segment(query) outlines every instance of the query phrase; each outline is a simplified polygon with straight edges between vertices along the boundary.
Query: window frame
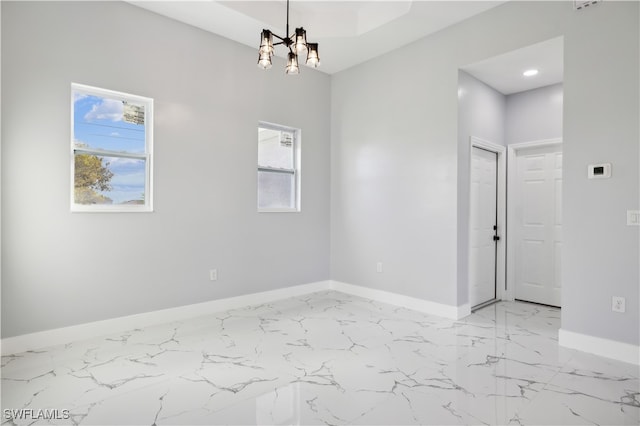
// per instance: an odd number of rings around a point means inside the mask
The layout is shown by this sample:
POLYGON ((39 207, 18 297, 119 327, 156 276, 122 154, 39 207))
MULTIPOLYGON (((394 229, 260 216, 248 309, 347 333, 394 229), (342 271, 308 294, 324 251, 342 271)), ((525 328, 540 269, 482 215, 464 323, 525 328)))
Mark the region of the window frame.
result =
MULTIPOLYGON (((301 129, 268 122, 258 121, 258 138, 257 153, 256 182, 258 182, 258 172, 293 174, 294 196, 294 207, 280 208, 261 208, 258 203, 257 208, 258 213, 297 213, 301 211, 301 151, 300 147, 301 139, 301 129), (259 151, 258 147, 260 142, 259 136, 261 128, 278 131, 285 131, 293 134, 292 149, 292 168, 290 169, 269 167, 260 165, 259 151)), ((256 201, 259 203, 260 191, 258 183, 256 186, 256 201)))
POLYGON ((94 212, 98 213, 111 212, 121 213, 126 212, 153 212, 153 99, 146 97, 71 82, 70 153, 70 212, 94 212), (145 137, 145 152, 141 154, 80 147, 75 146, 75 97, 76 93, 129 102, 144 105, 145 111, 144 127, 145 137), (75 199, 75 153, 80 153, 105 157, 145 160, 145 177, 144 204, 76 204, 75 199))

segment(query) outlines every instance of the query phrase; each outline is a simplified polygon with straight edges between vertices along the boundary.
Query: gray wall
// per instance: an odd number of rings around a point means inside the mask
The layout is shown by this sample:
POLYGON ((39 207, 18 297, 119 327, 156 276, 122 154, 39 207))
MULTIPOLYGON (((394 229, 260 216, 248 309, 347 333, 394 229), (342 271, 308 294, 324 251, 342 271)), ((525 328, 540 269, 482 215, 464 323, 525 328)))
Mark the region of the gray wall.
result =
POLYGON ((256 50, 120 2, 20 3, 2 2, 2 338, 97 320, 329 279, 329 180, 330 76, 305 68, 297 77, 284 76, 284 63, 279 58, 268 73, 256 68, 256 50), (70 83, 75 82, 151 97, 155 100, 154 212, 134 214, 69 213, 70 83), (256 213, 257 121, 262 120, 302 128, 302 213, 256 213), (219 281, 210 283, 207 271, 219 268, 219 281))
POLYGON ((640 227, 626 226, 626 210, 640 208, 640 163, 639 94, 640 76, 639 57, 640 43, 638 2, 604 3, 589 14, 581 15, 565 43, 563 178, 563 231, 564 237, 563 258, 562 327, 567 330, 640 345, 640 243, 640 227), (612 162, 612 178, 605 180, 587 180, 587 164, 612 162), (626 300, 626 314, 611 312, 611 296, 624 296, 626 300))
POLYGON ((563 88, 561 83, 506 96, 506 108, 505 139, 507 144, 517 143, 548 139, 562 138, 563 102, 563 88))
POLYGON ((458 70, 461 66, 558 36, 565 36, 563 129, 564 149, 564 234, 562 327, 566 330, 638 344, 639 228, 625 226, 626 209, 638 208, 638 143, 639 3, 609 1, 576 13, 571 2, 510 2, 440 32, 332 77, 332 137, 331 278, 453 305, 464 304, 466 291, 458 291, 458 216, 466 213, 458 201, 458 161, 457 108, 458 70), (612 161, 615 177, 607 181, 586 181, 586 164, 599 161, 612 161), (611 313, 611 295, 627 297, 627 314, 611 313), (385 273, 375 274, 375 260, 385 261, 385 273))
POLYGON ((476 137, 500 145, 505 145, 506 97, 502 94, 464 71, 459 70, 458 99, 458 195, 457 199, 458 205, 457 227, 458 233, 457 301, 460 305, 468 302, 468 260, 470 180, 470 137, 476 137))
POLYGON ((330 278, 453 305, 465 304, 458 277, 458 217, 466 212, 459 203, 458 70, 461 66, 558 36, 565 36, 564 138, 564 254, 562 327, 566 330, 638 344, 639 228, 625 226, 625 210, 639 207, 639 16, 638 3, 609 1, 576 13, 569 2, 511 2, 331 78, 307 69, 293 81, 278 72, 279 64, 267 73, 237 64, 255 64, 255 50, 120 3, 2 3, 2 337, 173 306, 330 278), (69 214, 69 83, 73 81, 153 97, 156 102, 155 212, 150 214, 69 214), (256 124, 260 119, 303 128, 303 198, 301 214, 256 214, 255 195, 256 124), (613 179, 587 182, 586 165, 604 161, 613 162, 613 179), (611 295, 627 297, 627 314, 611 313, 611 295), (220 268, 220 279, 215 285, 206 280, 210 267, 220 268), (376 261, 384 261, 384 273, 375 273, 376 261))
POLYGON ((452 305, 456 305, 456 251, 457 147, 455 142, 457 129, 457 72, 449 74, 447 66, 456 53, 436 36, 335 75, 332 80, 331 217, 331 279, 452 305), (376 273, 376 261, 383 261, 384 273, 376 273))

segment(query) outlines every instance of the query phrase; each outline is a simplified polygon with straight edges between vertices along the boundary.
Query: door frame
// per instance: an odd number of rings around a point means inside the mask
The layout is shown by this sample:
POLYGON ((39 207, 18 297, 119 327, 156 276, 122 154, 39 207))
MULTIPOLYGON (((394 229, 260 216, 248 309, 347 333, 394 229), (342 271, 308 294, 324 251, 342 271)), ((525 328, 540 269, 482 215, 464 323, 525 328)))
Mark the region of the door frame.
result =
MULTIPOLYGON (((506 253, 506 290, 504 300, 515 301, 515 262, 516 240, 517 236, 515 222, 515 206, 518 200, 519 194, 514 184, 509 184, 507 192, 507 227, 506 244, 507 248, 506 253)), ((533 148, 552 147, 556 146, 561 148, 563 142, 562 138, 537 140, 507 145, 507 161, 508 165, 507 176, 507 181, 511 183, 517 181, 517 175, 516 158, 519 151, 533 148)))
MULTIPOLYGON (((468 164, 469 176, 468 182, 469 186, 469 203, 467 223, 471 224, 471 192, 472 164, 471 159, 474 146, 497 154, 497 220, 498 234, 501 239, 497 242, 496 263, 496 300, 504 300, 505 295, 506 273, 506 250, 505 252, 507 229, 506 224, 507 166, 507 151, 506 147, 474 136, 470 136, 469 149, 469 162, 468 164)), ((469 267, 471 258, 471 231, 469 228, 467 234, 467 268, 468 298, 470 295, 471 271, 469 267)))

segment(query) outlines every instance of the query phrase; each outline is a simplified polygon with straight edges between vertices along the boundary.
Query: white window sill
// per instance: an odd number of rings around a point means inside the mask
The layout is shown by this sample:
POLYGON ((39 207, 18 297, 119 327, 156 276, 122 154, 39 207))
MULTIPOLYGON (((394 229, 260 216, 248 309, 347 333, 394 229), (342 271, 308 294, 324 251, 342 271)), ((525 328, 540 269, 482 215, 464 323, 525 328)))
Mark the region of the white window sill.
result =
POLYGON ((300 212, 300 209, 292 208, 264 208, 262 209, 258 209, 258 213, 296 213, 300 212))
POLYGON ((149 206, 134 206, 130 207, 116 206, 111 207, 111 208, 103 206, 98 207, 94 205, 86 206, 79 206, 75 205, 70 208, 71 213, 149 213, 153 212, 153 208, 149 206))

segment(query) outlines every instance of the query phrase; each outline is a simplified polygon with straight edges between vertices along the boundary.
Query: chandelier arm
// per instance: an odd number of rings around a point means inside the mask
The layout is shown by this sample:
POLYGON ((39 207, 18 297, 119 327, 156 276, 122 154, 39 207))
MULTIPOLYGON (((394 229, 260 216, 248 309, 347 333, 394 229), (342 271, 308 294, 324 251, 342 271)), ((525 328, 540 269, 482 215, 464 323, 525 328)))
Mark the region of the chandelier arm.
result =
POLYGON ((293 44, 293 36, 289 37, 283 37, 276 35, 278 34, 271 33, 273 37, 274 37, 278 39, 282 41, 280 42, 272 44, 275 45, 284 45, 288 47, 292 44, 293 44))

